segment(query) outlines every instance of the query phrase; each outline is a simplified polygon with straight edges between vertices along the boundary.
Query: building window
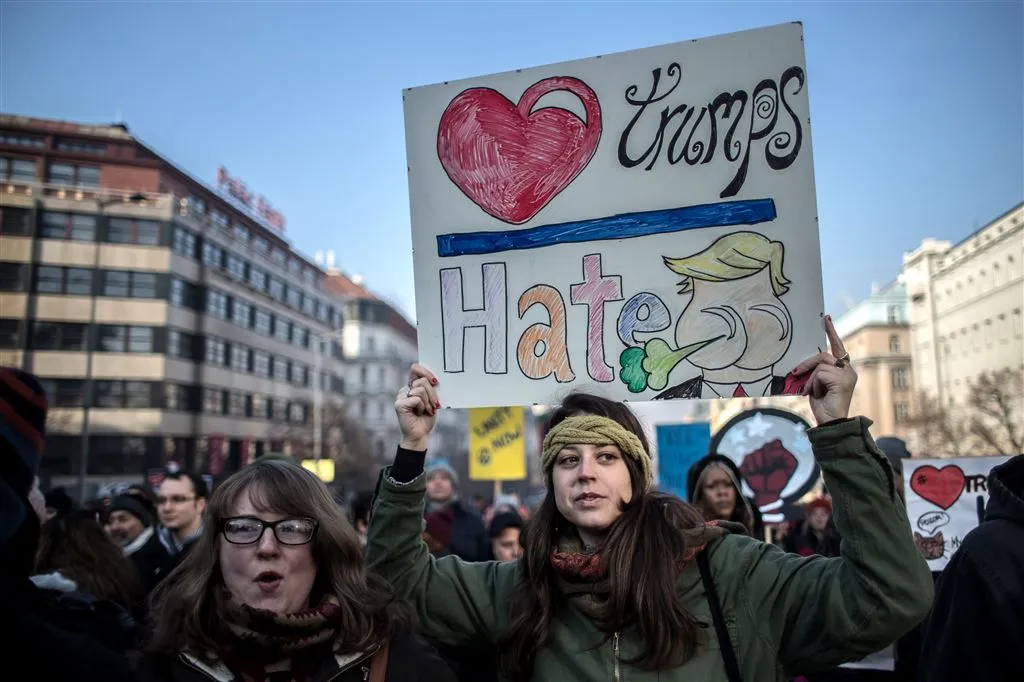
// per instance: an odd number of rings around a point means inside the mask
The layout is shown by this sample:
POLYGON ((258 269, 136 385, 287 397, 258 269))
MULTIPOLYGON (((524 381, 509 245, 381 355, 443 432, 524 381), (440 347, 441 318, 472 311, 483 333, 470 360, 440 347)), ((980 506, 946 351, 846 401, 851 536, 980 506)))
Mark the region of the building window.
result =
POLYGON ((213 243, 206 241, 203 245, 203 263, 208 266, 218 268, 222 267, 224 260, 224 251, 213 243))
POLYGON ((153 353, 153 329, 149 327, 132 326, 128 328, 128 344, 127 351, 130 353, 153 353))
POLYGON ((57 141, 56 148, 59 151, 81 154, 105 155, 108 147, 104 144, 68 139, 61 139, 57 141))
POLYGON ((26 266, 20 263, 0 263, 0 291, 7 292, 21 292, 27 289, 25 280, 26 266))
POLYGON ((67 280, 67 293, 73 295, 80 295, 87 296, 92 295, 93 271, 85 268, 68 268, 66 272, 67 280))
POLYGON ((224 391, 218 388, 203 387, 203 411, 212 414, 224 414, 226 410, 224 391))
POLYGON ((272 416, 271 419, 278 422, 283 422, 287 420, 288 412, 288 408, 287 401, 282 398, 276 398, 271 401, 271 412, 272 416))
POLYGON ((113 218, 108 221, 107 241, 111 243, 118 243, 155 246, 160 244, 160 223, 149 220, 140 220, 125 218, 113 218))
POLYGON ((208 289, 206 295, 206 312, 210 315, 223 319, 228 319, 228 298, 225 294, 213 289, 208 289))
POLYGON ((288 405, 288 420, 293 423, 305 423, 306 419, 306 407, 304 403, 293 402, 288 405))
POLYGON ((262 292, 266 290, 266 280, 267 276, 264 271, 256 267, 250 266, 248 280, 250 285, 262 292))
POLYGON ((235 392, 231 392, 229 395, 229 415, 236 417, 246 417, 248 410, 248 397, 245 393, 235 392))
POLYGON ((271 335, 271 315, 267 312, 256 308, 253 317, 253 328, 260 333, 268 336, 271 335))
POLYGON ((240 280, 245 280, 245 262, 240 258, 232 254, 228 254, 226 261, 226 267, 231 275, 240 280))
POLYGON ((87 325, 83 324, 44 322, 34 322, 32 331, 31 344, 33 349, 38 350, 69 351, 82 351, 86 349, 86 335, 87 325))
POLYGON ((218 227, 224 230, 229 230, 229 220, 226 214, 217 209, 212 209, 210 213, 211 221, 218 227))
POLYGON ((64 268, 53 266, 41 266, 36 269, 35 276, 35 292, 43 294, 59 294, 90 295, 92 291, 92 271, 81 268, 64 268))
POLYGON ((35 182, 36 166, 35 162, 31 160, 27 160, 6 158, 0 158, 0 180, 14 184, 29 184, 35 182))
POLYGON ((29 209, 25 209, 8 207, 0 207, 0 235, 7 236, 29 236, 33 233, 32 213, 29 209))
POLYGON ((266 398, 260 394, 253 394, 251 397, 251 403, 250 416, 259 419, 266 419, 270 417, 267 410, 268 406, 266 398))
POLYGON ((129 272, 113 271, 104 272, 105 278, 103 292, 103 296, 120 297, 128 297, 130 289, 130 284, 131 280, 129 272))
POLYGON ((273 373, 273 379, 281 381, 288 381, 289 371, 288 362, 283 358, 275 356, 272 361, 273 373))
POLYGON ((171 303, 176 306, 195 309, 199 300, 199 293, 197 288, 190 283, 175 278, 170 281, 170 289, 169 298, 171 303))
POLYGON ((253 351, 253 373, 257 376, 265 378, 270 376, 270 357, 267 353, 260 351, 253 351))
POLYGON ((125 402, 125 390, 124 381, 96 381, 94 388, 95 392, 94 399, 94 406, 112 408, 123 407, 125 402))
POLYGON ((56 379, 43 379, 41 382, 46 392, 50 407, 64 407, 71 408, 84 406, 84 381, 80 380, 56 379))
POLYGON ((908 421, 910 417, 909 405, 904 402, 898 402, 894 404, 894 419, 896 423, 903 423, 908 421))
POLYGON ((207 337, 205 341, 205 355, 206 363, 216 366, 227 366, 227 348, 226 344, 223 340, 212 337, 207 337))
POLYGON ((899 335, 894 334, 889 337, 889 351, 892 353, 901 353, 901 341, 899 335))
POLYGON ((292 340, 296 346, 307 349, 310 347, 310 329, 297 325, 293 325, 292 340))
POLYGON ((193 393, 192 387, 179 384, 169 383, 165 385, 165 408, 169 410, 182 411, 190 412, 194 410, 193 393))
POLYGON ((45 211, 42 215, 40 237, 46 239, 55 239, 79 241, 95 241, 96 231, 96 217, 91 215, 68 213, 62 213, 45 211))
POLYGON ((196 356, 196 337, 185 332, 175 329, 168 329, 168 356, 189 360, 194 360, 196 356))
POLYGON ((47 180, 49 184, 82 187, 100 187, 100 167, 62 163, 51 163, 48 169, 47 180))
POLYGON ((232 321, 237 325, 247 329, 250 327, 251 322, 252 306, 236 298, 233 302, 232 311, 232 321))
POLYGON ((0 319, 0 348, 7 349, 11 349, 20 347, 20 321, 13 319, 0 319))
POLYGON ((278 301, 284 301, 284 284, 278 279, 271 277, 269 280, 269 293, 271 297, 278 301))
POLYGON ((250 352, 248 348, 239 344, 233 343, 231 347, 231 365, 233 370, 240 372, 249 372, 249 358, 250 352))
POLYGON ((267 254, 269 251, 269 242, 265 239, 258 236, 253 239, 252 245, 254 249, 258 252, 262 254, 267 254))
POLYGON ((291 383, 297 385, 307 385, 307 368, 302 363, 296 362, 291 363, 290 379, 291 383))
POLYGON ((289 306, 297 310, 301 308, 301 292, 296 289, 295 287, 289 286, 287 290, 287 294, 286 299, 289 306))
POLYGON ((291 336, 291 324, 287 319, 277 316, 274 320, 274 336, 278 339, 286 343, 290 342, 291 336))
POLYGON ((891 380, 893 390, 906 390, 910 388, 910 377, 909 368, 903 367, 900 367, 891 369, 891 380))
POLYGON ((271 260, 276 264, 283 267, 286 265, 287 259, 287 255, 282 249, 274 247, 271 251, 271 260))
POLYGON ((236 222, 233 226, 233 233, 235 238, 243 243, 247 243, 249 240, 250 233, 244 226, 236 222))
POLYGON ((17 133, 11 132, 0 133, 0 144, 15 146, 21 146, 38 149, 42 149, 45 145, 45 138, 17 133))
POLYGON ((197 240, 195 235, 180 226, 175 226, 172 244, 173 250, 180 255, 193 260, 196 258, 196 250, 197 240))

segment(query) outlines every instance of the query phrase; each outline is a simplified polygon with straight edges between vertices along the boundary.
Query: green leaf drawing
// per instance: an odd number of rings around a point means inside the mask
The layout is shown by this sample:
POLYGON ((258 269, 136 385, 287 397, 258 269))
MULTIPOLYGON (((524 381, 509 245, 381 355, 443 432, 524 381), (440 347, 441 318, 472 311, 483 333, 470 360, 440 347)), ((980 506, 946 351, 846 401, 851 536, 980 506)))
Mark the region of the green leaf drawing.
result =
POLYGON ((619 362, 621 368, 619 374, 620 379, 628 388, 629 392, 639 393, 645 390, 647 386, 648 374, 643 367, 645 355, 644 349, 639 347, 626 348, 620 355, 619 362))
POLYGON ((698 342, 673 350, 664 340, 656 338, 647 342, 644 349, 646 358, 642 361, 642 368, 650 375, 647 382, 650 389, 661 390, 666 387, 669 375, 676 365, 693 353, 723 337, 719 336, 712 339, 698 342))

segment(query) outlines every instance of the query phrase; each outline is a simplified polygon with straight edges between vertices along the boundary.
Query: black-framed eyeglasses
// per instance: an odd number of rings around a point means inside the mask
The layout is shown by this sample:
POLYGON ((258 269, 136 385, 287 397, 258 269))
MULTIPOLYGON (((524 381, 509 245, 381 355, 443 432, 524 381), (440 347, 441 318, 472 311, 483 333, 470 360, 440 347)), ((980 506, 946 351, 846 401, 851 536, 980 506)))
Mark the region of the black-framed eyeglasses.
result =
POLYGON ((223 519, 221 530, 227 542, 234 544, 251 544, 259 541, 267 528, 271 528, 278 542, 285 545, 301 545, 309 543, 313 537, 318 527, 318 523, 312 519, 300 517, 291 517, 272 522, 268 522, 253 516, 240 516, 223 519))

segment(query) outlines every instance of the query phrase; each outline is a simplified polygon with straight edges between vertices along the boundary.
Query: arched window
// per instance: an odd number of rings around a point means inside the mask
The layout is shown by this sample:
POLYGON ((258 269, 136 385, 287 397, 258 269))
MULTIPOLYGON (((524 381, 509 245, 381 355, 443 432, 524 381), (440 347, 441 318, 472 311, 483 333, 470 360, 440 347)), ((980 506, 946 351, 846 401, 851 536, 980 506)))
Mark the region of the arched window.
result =
POLYGON ((901 353, 901 341, 899 335, 894 334, 889 337, 889 351, 892 353, 901 353))

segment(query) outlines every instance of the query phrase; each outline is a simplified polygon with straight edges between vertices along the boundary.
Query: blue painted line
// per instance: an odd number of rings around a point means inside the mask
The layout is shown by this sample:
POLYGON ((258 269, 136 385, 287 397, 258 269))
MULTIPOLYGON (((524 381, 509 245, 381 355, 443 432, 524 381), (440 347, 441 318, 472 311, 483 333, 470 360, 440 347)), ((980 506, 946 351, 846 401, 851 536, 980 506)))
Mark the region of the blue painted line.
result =
POLYGON ((754 199, 756 200, 731 201, 661 210, 629 213, 595 219, 540 226, 517 230, 462 233, 441 235, 437 236, 438 256, 445 257, 487 254, 544 247, 561 244, 624 239, 696 229, 740 225, 751 225, 774 220, 777 216, 774 199, 754 199))

